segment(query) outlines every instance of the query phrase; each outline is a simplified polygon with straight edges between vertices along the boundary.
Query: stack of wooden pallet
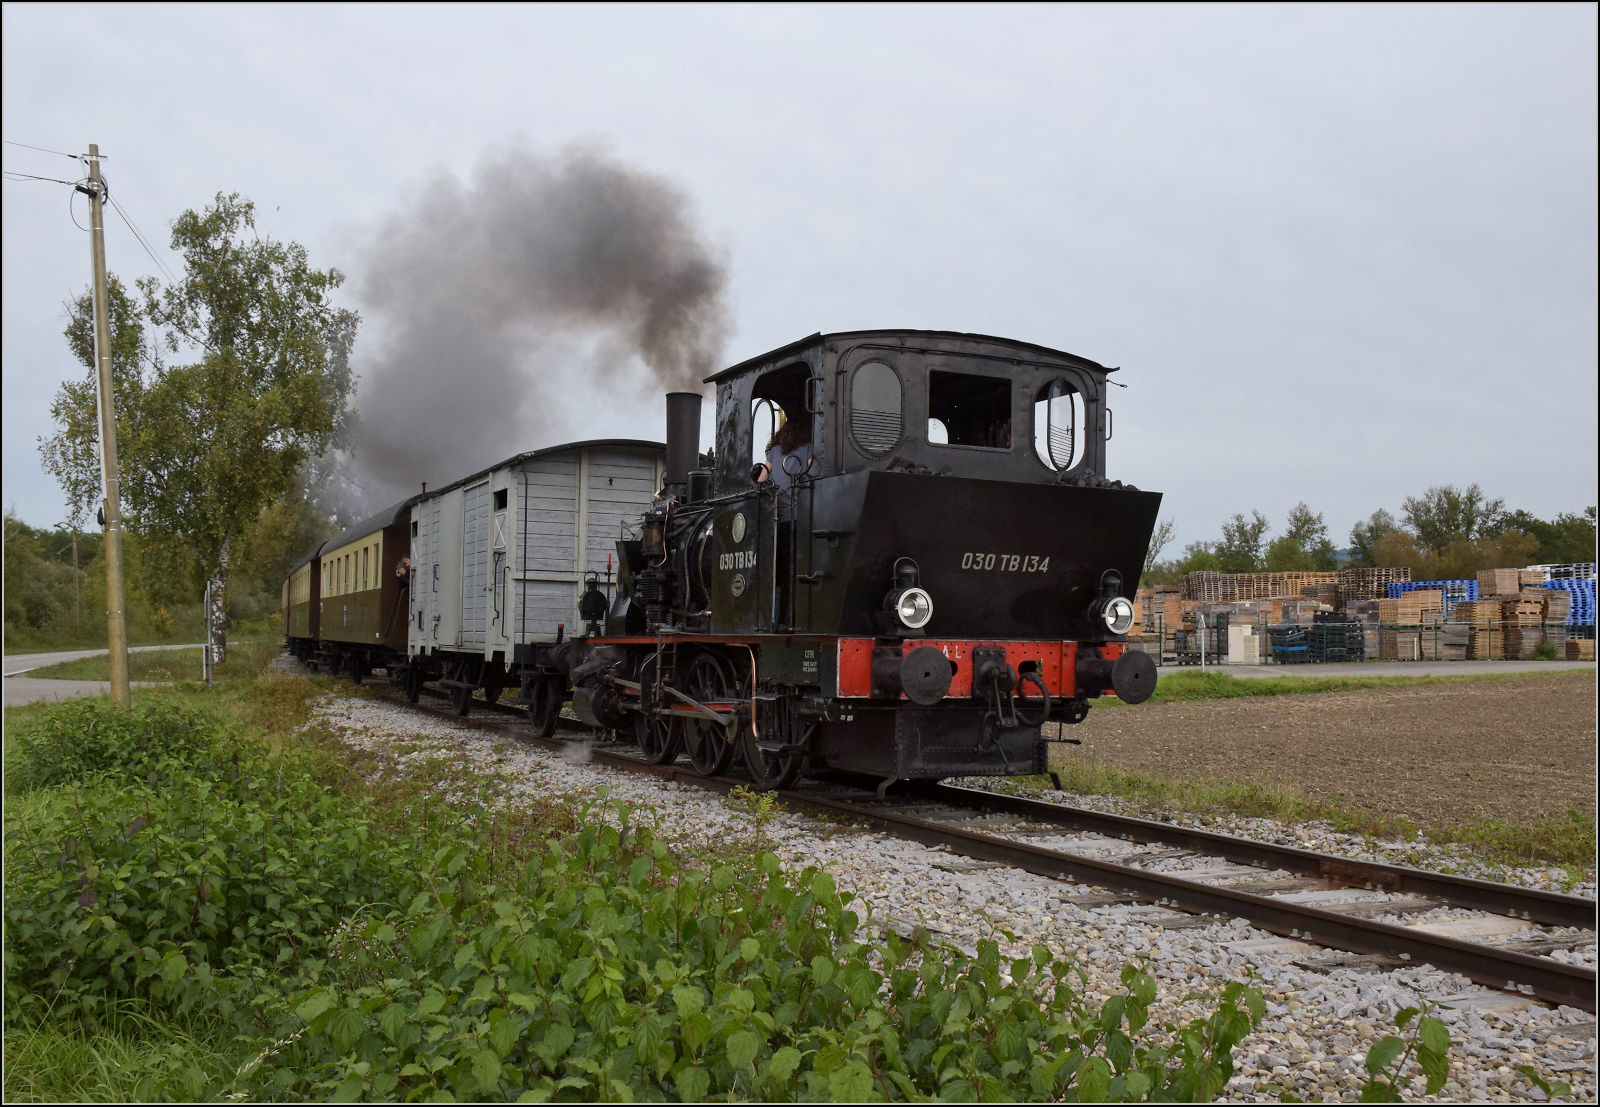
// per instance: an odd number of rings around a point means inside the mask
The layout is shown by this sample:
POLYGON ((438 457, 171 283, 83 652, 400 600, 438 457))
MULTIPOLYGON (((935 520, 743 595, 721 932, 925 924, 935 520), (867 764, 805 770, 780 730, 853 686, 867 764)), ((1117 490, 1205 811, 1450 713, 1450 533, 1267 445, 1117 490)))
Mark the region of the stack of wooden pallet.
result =
POLYGON ((1222 573, 1211 571, 1199 571, 1186 574, 1183 579, 1183 599, 1195 602, 1222 602, 1222 573))
POLYGON ((1352 600, 1374 600, 1388 597, 1388 584, 1410 582, 1412 573, 1408 567, 1345 569, 1337 574, 1337 580, 1346 603, 1352 600))
POLYGON ((1566 643, 1565 654, 1567 660, 1582 661, 1594 661, 1596 656, 1594 639, 1583 639, 1569 638, 1566 643))
POLYGON ((1142 623, 1149 629, 1155 628, 1158 618, 1163 626, 1172 627, 1181 623, 1183 603, 1181 591, 1170 586, 1156 586, 1139 589, 1137 595, 1142 623))
POLYGON ((1504 638, 1501 626, 1501 606, 1498 600, 1458 601, 1453 605, 1450 614, 1450 625, 1465 627, 1467 636, 1466 659, 1477 660, 1500 659, 1504 657, 1504 638))
POLYGON ((1379 629, 1379 657, 1384 660, 1402 660, 1407 661, 1422 660, 1422 631, 1416 630, 1379 629))
POLYGON ((1501 607, 1504 636, 1504 655, 1506 659, 1531 659, 1543 639, 1544 604, 1538 599, 1518 595, 1502 597, 1501 607))
POLYGON ((1477 574, 1479 599, 1497 596, 1515 596, 1524 588, 1539 588, 1545 581, 1544 572, 1537 570, 1513 569, 1498 569, 1480 570, 1477 574))
POLYGON ((1537 592, 1542 600, 1545 612, 1544 619, 1548 623, 1566 624, 1571 614, 1572 593, 1564 590, 1542 589, 1525 589, 1523 593, 1537 592))
POLYGON ((1444 601, 1443 592, 1438 590, 1421 590, 1405 593, 1394 599, 1378 599, 1379 622, 1386 624, 1406 626, 1431 627, 1442 625, 1444 621, 1444 601))
POLYGON ((1438 659, 1450 661, 1465 660, 1469 658, 1472 644, 1473 628, 1466 624, 1452 621, 1445 624, 1439 631, 1438 659))
POLYGON ((1302 585, 1299 591, 1301 596, 1317 600, 1332 610, 1338 611, 1343 609, 1341 589, 1339 585, 1335 583, 1315 583, 1302 585))

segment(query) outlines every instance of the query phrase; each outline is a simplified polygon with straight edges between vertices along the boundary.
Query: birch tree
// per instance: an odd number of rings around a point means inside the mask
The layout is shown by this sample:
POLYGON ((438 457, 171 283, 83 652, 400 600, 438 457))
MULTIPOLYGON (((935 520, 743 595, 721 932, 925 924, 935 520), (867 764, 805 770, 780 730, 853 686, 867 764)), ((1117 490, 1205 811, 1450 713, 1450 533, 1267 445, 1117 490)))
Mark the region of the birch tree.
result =
MULTIPOLYGON (((231 557, 242 532, 290 489, 303 466, 329 449, 344 427, 352 385, 347 358, 359 321, 354 312, 333 306, 328 297, 345 279, 338 270, 311 268, 305 248, 258 235, 253 204, 237 194, 218 194, 213 205, 183 212, 172 224, 172 247, 184 260, 176 283, 141 282, 140 319, 127 319, 111 340, 115 353, 123 342, 135 352, 117 387, 119 448, 129 524, 146 535, 174 539, 192 554, 212 586, 212 608, 207 613, 208 635, 220 661, 226 650, 226 591, 231 557)), ((46 462, 73 498, 88 484, 83 468, 97 457, 90 431, 95 400, 92 380, 64 385, 53 409, 61 431, 42 446, 46 462)), ((72 305, 67 337, 75 352, 92 371, 94 360, 88 296, 72 305)))

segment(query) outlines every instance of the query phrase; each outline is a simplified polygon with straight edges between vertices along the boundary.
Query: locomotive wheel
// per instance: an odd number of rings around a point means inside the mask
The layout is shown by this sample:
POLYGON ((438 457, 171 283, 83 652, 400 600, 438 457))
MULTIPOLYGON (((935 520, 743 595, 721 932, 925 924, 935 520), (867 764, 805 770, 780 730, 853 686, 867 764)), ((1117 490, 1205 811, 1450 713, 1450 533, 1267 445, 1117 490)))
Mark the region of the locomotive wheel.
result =
MULTIPOLYGON (((684 742, 689 759, 695 770, 703 775, 714 776, 726 773, 738 751, 738 744, 730 740, 726 728, 708 719, 692 718, 684 720, 684 742)), ((725 665, 712 654, 702 654, 694 659, 689 669, 687 694, 700 702, 728 700, 734 693, 734 682, 725 665)))
POLYGON ((786 754, 775 753, 761 749, 754 734, 746 727, 743 732, 743 748, 745 764, 758 791, 770 791, 790 788, 799 777, 804 764, 804 755, 796 753, 786 754))
MULTIPOLYGON (((640 713, 635 720, 635 734, 640 751, 646 761, 652 764, 669 764, 676 760, 683 746, 685 726, 683 720, 677 718, 640 713)), ((640 665, 639 683, 646 688, 654 687, 656 678, 655 668, 656 659, 650 656, 640 665)))
POLYGON ((537 736, 547 738, 553 735, 558 725, 562 700, 560 684, 553 678, 542 678, 536 680, 530 689, 532 700, 529 706, 529 714, 537 736))
POLYGON ((676 760, 683 744, 684 726, 682 720, 655 715, 639 714, 635 721, 636 740, 645 761, 652 764, 670 763, 676 760))

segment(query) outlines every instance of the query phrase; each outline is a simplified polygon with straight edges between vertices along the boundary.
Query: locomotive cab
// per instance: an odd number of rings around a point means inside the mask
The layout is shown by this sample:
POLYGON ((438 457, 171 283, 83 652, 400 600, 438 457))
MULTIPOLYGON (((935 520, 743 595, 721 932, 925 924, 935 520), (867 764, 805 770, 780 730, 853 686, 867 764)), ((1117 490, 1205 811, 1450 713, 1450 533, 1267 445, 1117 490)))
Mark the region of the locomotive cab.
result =
POLYGON ((1108 368, 1072 355, 984 336, 906 331, 816 335, 710 377, 717 389, 716 499, 703 574, 712 632, 1019 636, 1104 641, 1119 639, 1102 617, 1111 599, 1133 597, 1160 499, 1105 477, 1106 445, 1113 418, 1106 397, 1108 368), (792 456, 770 447, 777 423, 800 423, 807 447, 792 456), (885 606, 892 591, 902 600, 913 587, 905 621, 885 606))

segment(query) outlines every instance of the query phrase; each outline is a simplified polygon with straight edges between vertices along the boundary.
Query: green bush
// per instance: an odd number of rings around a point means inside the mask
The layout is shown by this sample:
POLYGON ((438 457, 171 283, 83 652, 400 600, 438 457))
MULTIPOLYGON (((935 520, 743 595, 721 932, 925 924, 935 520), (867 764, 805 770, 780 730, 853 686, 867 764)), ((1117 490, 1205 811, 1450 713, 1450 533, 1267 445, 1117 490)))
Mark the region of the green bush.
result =
POLYGON ((1212 1098, 1232 1075, 1231 1050, 1263 1015, 1259 991, 1230 984, 1212 1017, 1178 1029, 1170 1054, 1146 1040, 1156 983, 1136 965, 1123 970, 1123 993, 1095 1008, 1070 965, 1039 946, 1028 959, 1003 964, 996 942, 984 941, 975 959, 929 945, 926 934, 877 946, 857 940, 859 919, 827 873, 812 870, 787 878, 773 855, 764 855, 759 873, 741 880, 725 865, 707 872, 679 868, 647 831, 628 827, 625 808, 621 829, 589 823, 570 844, 549 840, 513 887, 492 887, 480 852, 465 844, 436 851, 424 871, 430 886, 404 910, 375 915, 350 928, 306 987, 277 997, 276 1042, 243 1070, 240 1091, 257 1096, 328 1099, 661 1100, 721 1098, 780 1100, 1071 1098, 1093 1099, 1212 1098))
MULTIPOLYGON (((304 959, 322 956, 330 932, 359 905, 414 893, 409 855, 415 835, 373 840, 368 807, 327 791, 299 763, 251 755, 207 773, 166 757, 142 779, 113 772, 94 773, 31 802, 28 819, 7 814, 5 891, 7 1019, 94 1015, 115 997, 138 997, 162 1008, 235 1007, 241 982, 251 973, 296 974, 304 959)), ((184 740, 204 730, 172 717, 162 734, 184 740)), ((128 756, 108 758, 116 765, 146 764, 128 756)))
POLYGON ((34 781, 56 781, 6 812, 5 911, 6 1027, 88 1026, 131 1005, 170 1022, 195 1016, 234 1028, 221 1037, 237 1060, 197 1065, 189 1052, 149 1066, 142 1095, 316 1099, 919 1099, 1210 1099, 1232 1076, 1231 1051, 1263 1014, 1259 991, 1230 983, 1209 1018, 1151 1033, 1155 980, 1137 964, 1123 969, 1119 995, 1091 1003, 1085 978, 1043 946, 1008 964, 989 940, 971 958, 917 935, 864 942, 858 914, 824 871, 786 874, 770 852, 736 870, 684 866, 619 804, 614 826, 584 810, 576 834, 518 841, 513 866, 503 830, 485 810, 415 803, 397 817, 324 787, 309 762, 229 740, 212 721, 175 710, 129 713, 65 704, 33 728, 23 757, 34 781), (69 743, 75 724, 89 733, 78 752, 69 743))
POLYGON ((159 701, 124 710, 99 697, 83 697, 40 708, 19 731, 17 757, 7 771, 7 780, 25 788, 41 788, 110 773, 120 779, 143 778, 169 760, 178 768, 210 765, 219 755, 234 756, 239 748, 222 749, 223 735, 220 722, 214 715, 159 701))

